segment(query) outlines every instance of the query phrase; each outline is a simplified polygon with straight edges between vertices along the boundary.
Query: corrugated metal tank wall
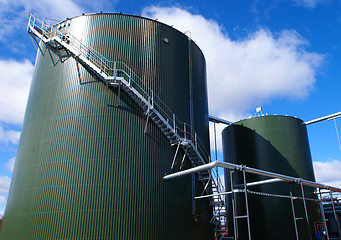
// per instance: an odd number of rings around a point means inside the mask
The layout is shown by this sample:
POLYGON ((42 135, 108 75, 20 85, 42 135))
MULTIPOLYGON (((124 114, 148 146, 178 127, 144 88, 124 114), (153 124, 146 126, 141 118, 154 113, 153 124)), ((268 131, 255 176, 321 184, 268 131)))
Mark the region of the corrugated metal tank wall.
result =
MULTIPOLYGON (((223 149, 224 161, 238 164, 308 180, 315 181, 309 145, 306 127, 300 119, 284 116, 266 116, 248 119, 237 122, 232 125, 225 128, 222 134, 223 140, 223 149)), ((294 223, 290 199, 286 198, 273 197, 262 195, 248 194, 251 226, 251 233, 252 239, 296 239, 294 223)), ((280 183, 272 183, 248 188, 253 191, 288 196, 290 195, 290 188, 293 192, 294 196, 302 196, 300 186, 296 184, 280 183)), ((294 200, 295 212, 297 218, 303 217, 304 219, 297 221, 298 227, 299 239, 310 239, 302 200, 294 200)), ((314 240, 314 225, 319 219, 319 205, 307 200, 307 206, 310 223, 310 229, 312 236, 314 240)), ((238 215, 242 215, 246 214, 244 193, 237 194, 237 207, 238 215)), ((227 205, 229 232, 233 236, 233 215, 231 201, 229 196, 227 205)), ((246 220, 238 220, 240 239, 248 239, 246 220)), ((264 180, 268 178, 252 174, 247 174, 247 182, 254 182, 264 180)), ((234 184, 242 184, 242 174, 235 171, 234 176, 234 184)), ((228 192, 231 189, 230 184, 230 171, 225 170, 225 180, 228 192)), ((306 198, 315 198, 312 188, 304 187, 306 198)))
MULTIPOLYGON (((155 124, 149 121, 146 135, 144 131, 146 119, 141 109, 121 89, 120 100, 117 88, 111 89, 107 98, 106 86, 80 64, 71 57, 62 59, 55 53, 48 50, 41 44, 44 54, 38 53, 20 141, 2 230, 0 234, 1 240, 16 239, 149 239, 209 239, 213 237, 209 222, 212 212, 207 200, 196 202, 196 208, 192 209, 192 187, 191 176, 166 182, 161 179, 165 172, 169 172, 175 150, 155 124)), ((191 123, 209 152, 205 59, 202 53, 196 44, 179 31, 158 22, 143 18, 118 14, 96 14, 73 18, 62 23, 74 36, 95 49, 109 59, 125 62, 137 75, 141 77, 178 117, 181 121, 191 123), (168 38, 168 43, 162 40, 168 38)), ((178 154, 177 165, 181 160, 183 154, 178 154)), ((197 181, 197 193, 202 190, 197 181)), ((190 163, 186 160, 187 168, 190 163)))

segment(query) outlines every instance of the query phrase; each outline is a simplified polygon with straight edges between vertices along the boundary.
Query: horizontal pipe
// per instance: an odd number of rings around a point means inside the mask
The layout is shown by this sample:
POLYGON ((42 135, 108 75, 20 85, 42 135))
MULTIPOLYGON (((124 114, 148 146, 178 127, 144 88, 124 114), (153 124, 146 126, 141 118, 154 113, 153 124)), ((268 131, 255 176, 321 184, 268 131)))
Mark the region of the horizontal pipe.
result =
POLYGON ((167 175, 163 177, 164 180, 168 180, 174 178, 186 175, 203 171, 209 170, 213 168, 218 167, 226 168, 234 170, 243 171, 243 170, 246 172, 264 176, 281 179, 287 182, 297 183, 301 183, 306 186, 317 188, 327 189, 336 192, 340 192, 341 194, 341 189, 339 188, 317 183, 312 181, 302 179, 275 173, 258 169, 226 162, 216 161, 210 163, 199 166, 178 172, 167 175))
MULTIPOLYGON (((251 187, 261 185, 273 183, 282 182, 284 181, 282 179, 274 178, 273 179, 269 179, 261 181, 259 181, 248 183, 246 185, 247 187, 251 187)), ((239 184, 241 185, 236 185, 235 188, 244 188, 244 184, 239 184)))
POLYGON ((233 193, 234 192, 238 193, 239 192, 244 192, 244 191, 237 189, 236 189, 232 192, 233 191, 219 193, 207 195, 198 196, 193 199, 197 199, 195 200, 200 199, 212 197, 224 195, 228 195, 233 193))
POLYGON ((209 121, 211 122, 218 123, 222 123, 228 125, 234 124, 231 122, 226 120, 210 115, 209 117, 209 121))
POLYGON ((320 122, 326 120, 330 120, 335 119, 341 117, 341 112, 337 112, 339 113, 336 113, 329 115, 319 118, 309 121, 303 123, 306 125, 308 125, 320 122))

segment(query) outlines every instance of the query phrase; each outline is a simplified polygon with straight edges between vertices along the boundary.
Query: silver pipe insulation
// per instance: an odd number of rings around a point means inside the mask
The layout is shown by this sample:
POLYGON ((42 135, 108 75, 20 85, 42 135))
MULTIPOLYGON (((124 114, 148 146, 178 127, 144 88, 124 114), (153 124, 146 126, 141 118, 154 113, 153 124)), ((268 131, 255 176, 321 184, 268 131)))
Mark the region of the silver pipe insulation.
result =
POLYGON ((236 164, 218 161, 213 162, 209 163, 199 166, 178 172, 167 175, 163 177, 164 180, 168 180, 174 178, 186 175, 203 171, 209 170, 216 167, 228 168, 229 169, 248 172, 249 173, 280 179, 287 182, 297 183, 299 184, 301 183, 306 186, 330 190, 334 192, 340 192, 341 194, 341 189, 307 180, 284 175, 271 172, 258 169, 236 164))
POLYGON ((336 113, 329 115, 319 118, 309 121, 303 123, 306 125, 312 124, 326 120, 331 120, 341 117, 341 112, 337 112, 339 113, 336 113))
POLYGON ((233 122, 225 120, 225 119, 220 118, 210 115, 209 117, 209 121, 215 123, 220 123, 224 124, 229 125, 233 124, 233 122))
MULTIPOLYGON (((259 181, 248 183, 246 185, 247 187, 251 187, 261 185, 273 183, 282 182, 284 181, 282 179, 274 178, 272 179, 270 179, 259 181)), ((236 185, 235 188, 244 188, 244 184, 238 184, 240 185, 236 185)))

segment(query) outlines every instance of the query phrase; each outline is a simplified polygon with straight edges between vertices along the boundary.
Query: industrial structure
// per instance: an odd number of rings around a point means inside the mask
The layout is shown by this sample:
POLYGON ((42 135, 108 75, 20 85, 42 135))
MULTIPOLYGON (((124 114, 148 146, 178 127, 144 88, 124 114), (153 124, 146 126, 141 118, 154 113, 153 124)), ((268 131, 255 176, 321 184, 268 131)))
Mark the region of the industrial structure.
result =
POLYGON ((39 42, 35 70, 31 88, 5 215, 4 227, 1 233, 2 239, 195 239, 212 239, 215 219, 211 207, 224 204, 214 199, 210 200, 194 201, 192 197, 204 191, 210 193, 217 187, 209 171, 184 179, 164 183, 162 177, 169 172, 209 162, 208 116, 205 61, 202 53, 196 44, 184 34, 164 24, 145 18, 120 14, 90 14, 67 20, 52 26, 47 21, 40 22, 31 15, 27 31, 39 42))
MULTIPOLYGON (((306 126, 302 120, 296 118, 284 116, 264 116, 243 120, 235 123, 225 128, 222 134, 223 140, 223 145, 224 161, 247 166, 273 172, 304 179, 311 181, 315 181, 313 168, 310 151, 306 126)), ((297 233, 299 239, 308 239, 309 232, 314 232, 314 225, 321 222, 319 206, 316 202, 302 201, 300 198, 295 200, 283 197, 274 197, 263 195, 262 193, 272 194, 275 196, 302 196, 300 185, 277 181, 250 187, 253 193, 249 195, 249 213, 250 221, 254 223, 251 233, 255 239, 295 239, 295 233, 297 233), (291 203, 295 210, 295 215, 290 211, 291 203), (305 203, 307 211, 307 218, 305 215, 305 203), (272 223, 276 223, 270 228, 267 227, 272 223)), ((241 194, 235 194, 235 210, 230 204, 227 212, 229 216, 230 229, 233 229, 233 222, 242 228, 243 223, 240 219, 233 221, 233 210, 238 215, 244 215, 245 211, 245 197, 241 194)), ((227 190, 230 191, 235 182, 243 182, 243 177, 242 173, 233 173, 229 170, 226 170, 225 175, 227 190)), ((257 182, 267 180, 266 176, 252 175, 247 176, 248 182, 257 182)), ((310 187, 304 187, 304 194, 306 198, 317 198, 314 194, 314 189, 310 187)))
POLYGON ((37 58, 7 204, 0 239, 147 239, 203 239, 313 239, 316 232, 324 231, 328 240, 328 226, 319 194, 329 193, 332 198, 323 200, 329 203, 335 218, 336 229, 341 230, 332 193, 341 191, 315 182, 306 130, 306 123, 296 118, 280 116, 259 117, 233 123, 208 115, 205 59, 200 49, 191 38, 171 27, 157 21, 137 16, 101 13, 84 15, 54 24, 45 19, 41 22, 31 15, 28 24, 28 31, 37 48, 37 58), (223 133, 224 162, 210 162, 209 122, 228 124, 223 133), (225 184, 220 182, 217 167, 225 168, 225 184))

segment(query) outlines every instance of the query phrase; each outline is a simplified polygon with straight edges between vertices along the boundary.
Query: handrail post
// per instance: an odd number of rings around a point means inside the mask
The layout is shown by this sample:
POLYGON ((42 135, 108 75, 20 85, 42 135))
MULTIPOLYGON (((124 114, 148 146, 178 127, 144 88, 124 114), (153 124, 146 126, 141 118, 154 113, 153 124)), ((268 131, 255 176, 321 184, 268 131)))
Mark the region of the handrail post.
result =
POLYGON ((103 57, 101 57, 101 68, 100 66, 101 73, 103 70, 102 71, 103 68, 103 57))
POLYGON ((131 77, 132 71, 129 67, 129 86, 131 86, 131 77))
POLYGON ((184 123, 184 138, 186 141, 186 123, 184 123))
MULTIPOLYGON (((148 100, 147 100, 150 105, 150 99, 151 101, 150 96, 148 96, 148 100)), ((150 109, 148 104, 148 108, 147 112, 149 112, 150 109)))
POLYGON ((174 130, 172 131, 176 132, 176 126, 175 119, 176 121, 175 114, 173 114, 173 115, 173 128, 174 130))
POLYGON ((196 132, 194 132, 195 136, 195 146, 197 149, 197 136, 196 132))
POLYGON ((31 25, 32 12, 31 14, 30 12, 30 16, 28 22, 27 30, 28 32, 31 25))
POLYGON ((109 71, 107 70, 109 65, 108 66, 108 61, 105 57, 104 60, 104 73, 108 75, 110 74, 106 71, 109 71))
POLYGON ((43 18, 42 23, 41 30, 42 28, 42 35, 44 38, 45 33, 44 26, 45 18, 43 18))
POLYGON ((114 76, 118 75, 117 74, 117 65, 116 67, 117 62, 115 60, 114 62, 113 75, 114 76))
POLYGON ((82 54, 82 41, 79 41, 79 54, 82 54))
POLYGON ((152 108, 154 108, 154 96, 152 95, 154 95, 152 91, 151 104, 152 104, 152 108))

